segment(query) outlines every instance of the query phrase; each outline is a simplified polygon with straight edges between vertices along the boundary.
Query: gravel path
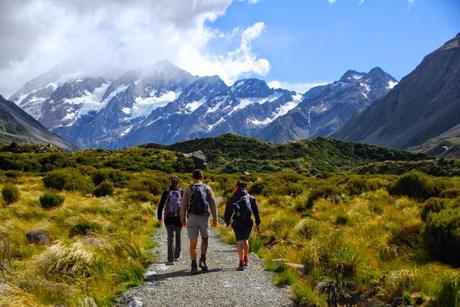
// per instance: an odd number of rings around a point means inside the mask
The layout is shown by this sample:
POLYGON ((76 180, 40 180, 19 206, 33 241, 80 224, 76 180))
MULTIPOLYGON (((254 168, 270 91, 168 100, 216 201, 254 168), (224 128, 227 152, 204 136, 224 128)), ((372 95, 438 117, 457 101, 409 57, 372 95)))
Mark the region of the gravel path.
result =
POLYGON ((184 228, 182 232, 182 252, 181 259, 173 266, 165 266, 167 241, 165 227, 157 232, 155 239, 160 245, 155 251, 158 255, 159 262, 149 267, 145 275, 145 281, 142 286, 130 289, 118 299, 117 306, 139 307, 144 306, 263 306, 293 306, 289 298, 288 289, 276 287, 272 283, 273 274, 264 270, 260 259, 256 255, 251 254, 248 268, 242 272, 236 271, 237 261, 236 248, 223 243, 214 229, 209 242, 209 248, 207 258, 209 272, 191 276, 188 246, 188 239, 184 228))

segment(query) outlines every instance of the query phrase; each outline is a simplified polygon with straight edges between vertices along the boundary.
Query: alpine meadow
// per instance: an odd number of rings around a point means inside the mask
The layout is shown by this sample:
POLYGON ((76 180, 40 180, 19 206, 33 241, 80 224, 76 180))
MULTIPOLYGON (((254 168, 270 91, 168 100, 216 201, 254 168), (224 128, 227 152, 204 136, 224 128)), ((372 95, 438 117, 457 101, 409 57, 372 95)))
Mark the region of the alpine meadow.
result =
POLYGON ((0 267, 0 306, 309 306, 407 306, 460 307, 460 32, 460 6, 458 1, 385 0, 315 1, 232 0, 114 1, 0 0, 0 267))

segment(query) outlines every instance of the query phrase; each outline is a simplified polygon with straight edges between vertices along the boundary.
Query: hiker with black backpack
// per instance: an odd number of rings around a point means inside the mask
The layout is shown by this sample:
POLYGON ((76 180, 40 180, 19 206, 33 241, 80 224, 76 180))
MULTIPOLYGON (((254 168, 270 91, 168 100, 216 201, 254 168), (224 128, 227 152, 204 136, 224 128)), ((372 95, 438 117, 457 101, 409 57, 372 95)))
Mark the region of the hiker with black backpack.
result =
POLYGON ((248 266, 249 256, 249 239, 253 225, 252 215, 254 215, 257 233, 260 231, 260 218, 256 199, 246 190, 247 186, 247 182, 238 181, 236 184, 234 193, 227 203, 224 218, 225 223, 227 227, 231 224, 235 234, 236 241, 239 258, 239 265, 237 270, 242 271, 248 266))
POLYGON ((164 223, 167 230, 168 260, 167 265, 172 265, 180 258, 181 246, 181 233, 182 225, 180 217, 180 208, 183 196, 183 191, 179 185, 179 179, 177 175, 173 175, 171 179, 169 188, 163 192, 160 202, 159 202, 157 214, 160 225, 164 223))
POLYGON ((217 226, 217 210, 216 201, 212 189, 207 185, 202 182, 204 178, 202 171, 197 169, 192 174, 193 183, 185 189, 180 211, 181 221, 183 225, 186 225, 190 242, 191 270, 191 274, 194 275, 198 273, 198 266, 196 260, 197 255, 196 250, 199 235, 201 235, 201 255, 199 261, 199 266, 203 272, 208 272, 208 267, 206 263, 206 256, 208 245, 208 239, 210 235, 210 215, 212 214, 213 221, 212 225, 217 226))

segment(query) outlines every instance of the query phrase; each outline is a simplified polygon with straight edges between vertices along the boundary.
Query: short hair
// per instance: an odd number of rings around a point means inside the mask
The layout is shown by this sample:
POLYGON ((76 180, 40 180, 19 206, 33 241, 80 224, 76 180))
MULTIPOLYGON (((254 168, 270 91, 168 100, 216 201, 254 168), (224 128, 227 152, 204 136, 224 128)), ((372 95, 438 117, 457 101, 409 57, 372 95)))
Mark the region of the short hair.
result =
POLYGON ((241 189, 245 189, 247 187, 248 183, 244 181, 237 181, 236 186, 237 184, 237 187, 241 189))
POLYGON ((202 179, 203 179, 204 176, 202 170, 198 169, 195 169, 192 174, 192 178, 197 180, 202 179))

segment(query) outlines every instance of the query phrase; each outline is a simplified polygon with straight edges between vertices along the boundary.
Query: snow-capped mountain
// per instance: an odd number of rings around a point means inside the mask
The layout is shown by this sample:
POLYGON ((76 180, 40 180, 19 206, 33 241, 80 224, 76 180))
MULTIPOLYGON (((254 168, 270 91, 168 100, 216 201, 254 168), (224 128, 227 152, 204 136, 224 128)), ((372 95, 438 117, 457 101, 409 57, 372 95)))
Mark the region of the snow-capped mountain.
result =
POLYGON ((257 134, 258 138, 274 142, 281 143, 293 140, 304 139, 317 136, 329 136, 337 130, 341 128, 350 117, 360 110, 365 108, 380 98, 386 95, 397 83, 395 79, 380 68, 376 67, 366 73, 359 72, 352 70, 347 71, 339 80, 330 84, 313 88, 305 94, 301 103, 285 115, 275 120, 257 134))
MULTIPOLYGON (((196 77, 166 61, 162 61, 150 67, 137 71, 126 72, 116 79, 110 79, 92 76, 70 76, 57 69, 31 81, 10 98, 51 131, 81 147, 100 147, 117 148, 151 142, 167 144, 194 138, 231 133, 247 136, 257 136, 270 140, 281 141, 278 137, 266 137, 266 131, 276 134, 284 131, 277 131, 277 125, 299 110, 309 110, 308 114, 299 125, 304 128, 308 123, 310 132, 316 120, 315 114, 328 114, 339 105, 346 105, 344 110, 337 108, 346 115, 337 115, 339 119, 325 117, 322 128, 332 132, 355 112, 386 93, 397 82, 377 68, 366 74, 349 71, 338 81, 326 86, 315 88, 303 95, 292 91, 270 88, 264 81, 257 79, 246 79, 240 80, 229 86, 217 76, 196 77)), ((281 138, 282 141, 298 138, 301 134, 281 138)), ((309 132, 304 136, 321 135, 325 134, 309 132)))

